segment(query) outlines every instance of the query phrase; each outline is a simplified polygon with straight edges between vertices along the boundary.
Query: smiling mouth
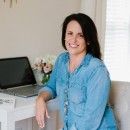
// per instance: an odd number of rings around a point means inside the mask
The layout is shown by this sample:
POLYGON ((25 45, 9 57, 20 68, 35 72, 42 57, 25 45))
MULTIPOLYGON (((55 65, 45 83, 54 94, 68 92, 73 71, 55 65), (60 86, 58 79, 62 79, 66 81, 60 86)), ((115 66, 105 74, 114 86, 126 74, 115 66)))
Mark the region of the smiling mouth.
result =
POLYGON ((70 44, 69 42, 69 47, 74 48, 76 48, 80 45, 74 44, 70 44))

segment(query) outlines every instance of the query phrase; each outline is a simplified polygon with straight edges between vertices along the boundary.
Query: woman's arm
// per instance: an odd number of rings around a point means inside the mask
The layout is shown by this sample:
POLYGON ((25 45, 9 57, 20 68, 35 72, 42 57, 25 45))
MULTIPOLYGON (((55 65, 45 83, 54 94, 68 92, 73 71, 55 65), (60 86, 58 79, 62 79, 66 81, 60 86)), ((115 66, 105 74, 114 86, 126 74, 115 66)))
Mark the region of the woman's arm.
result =
POLYGON ((49 118, 48 112, 46 104, 46 100, 47 102, 50 98, 51 100, 51 94, 48 92, 41 92, 38 96, 36 100, 36 119, 38 124, 40 128, 43 128, 45 126, 45 122, 46 118, 49 118))
POLYGON ((46 118, 49 118, 48 112, 46 104, 46 102, 50 100, 51 99, 55 98, 56 96, 56 81, 57 71, 59 59, 59 57, 58 57, 55 64, 54 68, 52 72, 49 80, 46 86, 43 87, 39 92, 39 94, 36 100, 36 119, 38 124, 40 128, 43 128, 45 126, 45 122, 46 118))

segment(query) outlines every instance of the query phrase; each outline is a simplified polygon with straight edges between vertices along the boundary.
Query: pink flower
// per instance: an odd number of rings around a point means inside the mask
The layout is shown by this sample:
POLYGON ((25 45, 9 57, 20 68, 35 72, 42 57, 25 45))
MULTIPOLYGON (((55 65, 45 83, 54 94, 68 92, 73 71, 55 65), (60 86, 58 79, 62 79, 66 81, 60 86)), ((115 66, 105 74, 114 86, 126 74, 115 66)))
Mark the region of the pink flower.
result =
POLYGON ((36 58, 35 62, 34 63, 33 69, 36 70, 37 70, 45 74, 50 74, 52 72, 53 66, 55 62, 56 58, 56 56, 48 56, 50 55, 47 56, 43 58, 42 57, 36 58))

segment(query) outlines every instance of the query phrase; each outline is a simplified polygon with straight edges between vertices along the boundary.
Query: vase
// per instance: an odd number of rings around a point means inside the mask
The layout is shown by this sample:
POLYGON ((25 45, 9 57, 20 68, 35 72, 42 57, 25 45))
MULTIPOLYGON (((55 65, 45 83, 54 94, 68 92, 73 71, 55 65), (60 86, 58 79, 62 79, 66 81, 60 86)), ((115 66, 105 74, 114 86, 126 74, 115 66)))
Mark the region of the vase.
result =
POLYGON ((38 85, 42 85, 42 79, 44 74, 40 71, 36 70, 32 70, 34 71, 35 78, 38 85))
POLYGON ((48 81, 50 77, 50 74, 45 74, 44 72, 44 75, 42 77, 42 84, 45 86, 48 81))

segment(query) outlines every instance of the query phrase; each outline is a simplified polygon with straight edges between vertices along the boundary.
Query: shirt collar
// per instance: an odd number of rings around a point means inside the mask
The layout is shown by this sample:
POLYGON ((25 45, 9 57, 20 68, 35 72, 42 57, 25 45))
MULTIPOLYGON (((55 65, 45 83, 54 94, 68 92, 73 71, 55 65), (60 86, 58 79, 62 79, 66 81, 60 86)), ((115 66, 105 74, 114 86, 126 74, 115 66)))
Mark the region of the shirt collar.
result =
POLYGON ((81 63, 81 65, 85 65, 85 66, 89 64, 90 61, 93 56, 89 53, 87 53, 84 57, 81 63))
MULTIPOLYGON (((85 65, 85 66, 89 64, 90 61, 93 56, 89 53, 87 53, 84 57, 80 65, 81 67, 81 65, 85 65)), ((64 60, 65 64, 68 63, 69 59, 69 54, 70 53, 66 52, 65 59, 64 60)))

